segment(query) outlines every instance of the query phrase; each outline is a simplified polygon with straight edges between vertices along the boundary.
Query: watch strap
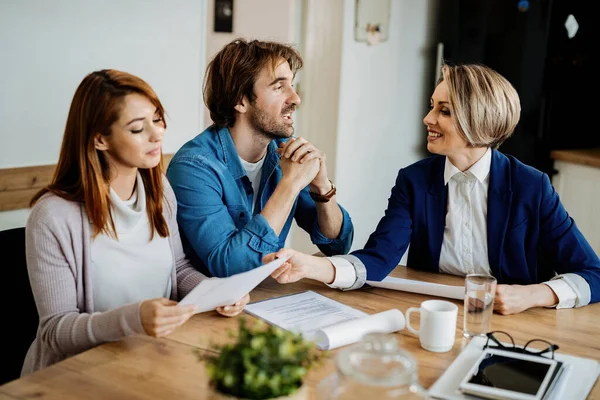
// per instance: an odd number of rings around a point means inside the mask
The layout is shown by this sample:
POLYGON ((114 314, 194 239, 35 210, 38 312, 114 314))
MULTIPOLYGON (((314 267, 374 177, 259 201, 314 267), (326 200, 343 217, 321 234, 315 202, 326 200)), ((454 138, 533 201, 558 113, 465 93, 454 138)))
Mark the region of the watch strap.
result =
POLYGON ((314 193, 309 190, 309 193, 312 199, 316 202, 329 202, 331 198, 335 195, 337 191, 336 187, 333 182, 330 180, 329 181, 331 184, 331 190, 324 194, 314 193))

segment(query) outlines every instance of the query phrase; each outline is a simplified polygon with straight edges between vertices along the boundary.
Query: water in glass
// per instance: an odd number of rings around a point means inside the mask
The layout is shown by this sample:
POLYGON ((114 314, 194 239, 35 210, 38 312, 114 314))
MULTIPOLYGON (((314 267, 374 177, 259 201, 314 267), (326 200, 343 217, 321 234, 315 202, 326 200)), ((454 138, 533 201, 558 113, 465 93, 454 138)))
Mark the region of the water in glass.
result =
POLYGON ((473 274, 466 277, 465 282, 464 317, 463 335, 468 338, 475 336, 482 336, 491 330, 491 323, 496 286, 496 281, 494 277, 486 275, 477 275, 473 274))

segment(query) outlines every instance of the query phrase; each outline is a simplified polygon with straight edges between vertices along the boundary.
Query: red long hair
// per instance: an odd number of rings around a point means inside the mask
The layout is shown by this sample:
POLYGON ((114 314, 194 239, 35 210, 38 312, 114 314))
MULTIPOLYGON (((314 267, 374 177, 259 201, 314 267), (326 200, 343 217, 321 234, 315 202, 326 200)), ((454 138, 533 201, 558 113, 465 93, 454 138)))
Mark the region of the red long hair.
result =
MULTIPOLYGON (((111 136, 111 126, 119 117, 124 97, 129 94, 136 93, 147 97, 156 108, 159 116, 164 120, 164 109, 153 89, 143 80, 130 74, 115 70, 103 70, 90 73, 84 78, 77 89, 71 104, 67 120, 58 163, 51 184, 38 192, 31 200, 31 207, 45 194, 50 192, 68 200, 83 203, 89 218, 94 226, 94 236, 103 233, 118 237, 110 209, 109 166, 101 152, 95 149, 94 138, 97 133, 107 136, 111 136)), ((144 184, 147 213, 153 235, 155 231, 163 238, 169 235, 168 225, 163 215, 162 153, 160 162, 155 168, 139 170, 144 184)))

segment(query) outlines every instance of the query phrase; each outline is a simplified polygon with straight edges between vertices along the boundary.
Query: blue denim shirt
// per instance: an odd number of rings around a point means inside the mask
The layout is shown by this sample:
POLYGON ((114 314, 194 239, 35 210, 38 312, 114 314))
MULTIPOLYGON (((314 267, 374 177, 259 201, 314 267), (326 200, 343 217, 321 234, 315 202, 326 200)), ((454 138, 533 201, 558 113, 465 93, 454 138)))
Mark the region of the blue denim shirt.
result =
POLYGON ((266 220, 260 213, 283 176, 279 165, 280 157, 275 151, 282 139, 274 140, 269 144, 263 166, 258 198, 253 216, 252 209, 254 195, 251 183, 241 163, 229 130, 210 127, 183 146, 172 159, 166 173, 177 199, 177 218, 186 254, 197 269, 206 274, 221 277, 229 276, 255 268, 262 265, 262 257, 283 247, 294 217, 302 229, 310 233, 311 240, 325 255, 345 254, 350 250, 354 231, 349 214, 340 206, 343 216, 343 224, 338 238, 332 240, 324 236, 318 225, 316 207, 306 187, 301 191, 279 236, 275 233, 266 220))

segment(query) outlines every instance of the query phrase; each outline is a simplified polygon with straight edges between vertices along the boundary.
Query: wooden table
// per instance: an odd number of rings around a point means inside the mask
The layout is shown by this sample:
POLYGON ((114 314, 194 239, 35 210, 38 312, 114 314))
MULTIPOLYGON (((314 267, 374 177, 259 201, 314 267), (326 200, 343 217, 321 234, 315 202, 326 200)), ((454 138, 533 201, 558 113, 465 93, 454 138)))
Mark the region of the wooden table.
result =
MULTIPOLYGON (((141 335, 130 337, 118 342, 105 344, 21 379, 0 386, 0 399, 185 399, 204 399, 209 397, 207 390, 208 381, 204 366, 197 361, 193 350, 209 351, 211 343, 221 343, 230 339, 226 336, 227 329, 237 329, 237 318, 226 318, 214 313, 198 314, 167 338, 156 339, 141 335)), ((532 309, 517 315, 503 316, 495 314, 492 320, 492 329, 509 331, 520 345, 532 338, 544 338, 559 345, 561 352, 600 360, 600 303, 574 310, 532 309)), ((312 281, 304 281, 288 285, 279 285, 270 278, 251 293, 253 301, 305 290, 312 290, 369 313, 374 313, 397 307, 404 313, 408 307, 418 307, 428 296, 375 288, 344 292, 332 289, 312 281)), ((431 353, 420 348, 418 339, 406 330, 395 334, 402 347, 412 354, 419 364, 419 381, 426 389, 432 385, 466 345, 468 341, 462 337, 462 301, 451 300, 459 305, 456 341, 453 349, 446 353, 431 353)), ((453 285, 462 285, 463 278, 439 274, 425 273, 399 266, 391 275, 395 276, 453 285)), ((331 357, 320 367, 311 371, 306 379, 312 392, 319 381, 335 371, 334 359, 339 349, 331 352, 331 357)), ((600 399, 600 384, 596 383, 588 399, 600 399)))

